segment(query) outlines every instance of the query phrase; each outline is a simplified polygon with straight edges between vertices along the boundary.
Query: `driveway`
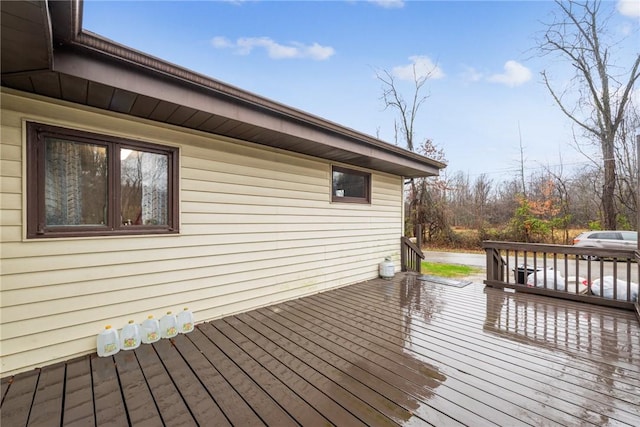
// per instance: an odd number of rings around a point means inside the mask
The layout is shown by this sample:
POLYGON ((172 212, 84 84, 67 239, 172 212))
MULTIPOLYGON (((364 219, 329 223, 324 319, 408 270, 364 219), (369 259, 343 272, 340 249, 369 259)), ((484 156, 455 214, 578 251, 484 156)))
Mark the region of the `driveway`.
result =
POLYGON ((486 255, 483 253, 479 254, 475 253, 447 252, 425 250, 425 260, 430 262, 465 265, 476 267, 481 267, 482 269, 486 269, 486 255))

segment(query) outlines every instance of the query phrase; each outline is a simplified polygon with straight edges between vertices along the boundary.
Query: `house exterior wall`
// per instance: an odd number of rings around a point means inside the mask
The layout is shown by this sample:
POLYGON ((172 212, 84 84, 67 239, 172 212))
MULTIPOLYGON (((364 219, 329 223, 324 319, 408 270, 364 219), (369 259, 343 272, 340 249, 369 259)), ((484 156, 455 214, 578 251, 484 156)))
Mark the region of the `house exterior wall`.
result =
POLYGON ((376 277, 379 263, 387 256, 392 256, 399 270, 399 238, 402 233, 402 178, 371 171, 371 205, 331 203, 331 164, 327 161, 139 120, 3 89, 1 101, 0 190, 1 281, 0 294, 0 339, 2 376, 95 351, 96 336, 107 323, 120 329, 130 319, 140 322, 152 313, 157 319, 169 310, 176 312, 187 306, 195 313, 197 323, 376 277), (180 233, 176 235, 42 239, 26 240, 25 124, 27 120, 180 147, 180 233))

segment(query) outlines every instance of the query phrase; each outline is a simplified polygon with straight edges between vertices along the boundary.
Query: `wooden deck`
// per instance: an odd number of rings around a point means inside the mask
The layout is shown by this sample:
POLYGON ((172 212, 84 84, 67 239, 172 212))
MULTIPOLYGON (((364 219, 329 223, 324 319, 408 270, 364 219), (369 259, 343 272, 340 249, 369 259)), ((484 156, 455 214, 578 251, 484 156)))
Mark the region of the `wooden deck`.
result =
POLYGON ((418 280, 414 274, 398 274, 394 280, 374 280, 199 325, 194 332, 103 359, 92 355, 2 379, 1 426, 108 425, 120 426, 257 425, 353 426, 418 425, 455 426, 640 425, 640 326, 633 312, 536 295, 506 292, 473 283, 461 288, 418 280))

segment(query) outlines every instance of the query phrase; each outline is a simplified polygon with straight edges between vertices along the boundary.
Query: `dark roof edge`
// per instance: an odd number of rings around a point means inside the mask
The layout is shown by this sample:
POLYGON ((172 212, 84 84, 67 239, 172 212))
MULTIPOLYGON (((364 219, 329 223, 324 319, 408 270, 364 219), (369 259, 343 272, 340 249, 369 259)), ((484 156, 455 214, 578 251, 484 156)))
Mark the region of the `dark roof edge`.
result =
POLYGON ((51 2, 51 18, 55 23, 53 27, 54 43, 59 44, 67 44, 113 58, 177 80, 202 87, 255 108, 266 110, 273 114, 296 120, 372 146, 379 149, 426 164, 437 169, 445 168, 446 164, 388 143, 361 132, 343 126, 336 123, 244 90, 129 47, 82 29, 82 0, 70 0, 66 2, 51 2), (66 3, 67 7, 62 6, 66 3))

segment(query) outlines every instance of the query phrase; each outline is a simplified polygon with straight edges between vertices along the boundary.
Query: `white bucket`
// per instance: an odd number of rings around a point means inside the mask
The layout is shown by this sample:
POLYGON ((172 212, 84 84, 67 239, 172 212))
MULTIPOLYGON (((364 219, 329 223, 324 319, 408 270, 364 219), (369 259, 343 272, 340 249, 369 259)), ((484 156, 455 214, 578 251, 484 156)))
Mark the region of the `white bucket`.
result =
POLYGON ((139 347, 141 343, 141 339, 140 326, 132 320, 130 320, 127 325, 124 326, 120 334, 120 348, 123 350, 133 350, 139 347))
POLYGON ((106 325, 104 330, 99 333, 97 337, 97 352, 98 356, 103 357, 110 356, 119 352, 120 348, 119 344, 118 333, 116 329, 111 329, 111 325, 106 325))
POLYGON ((177 323, 176 315, 172 315, 172 311, 168 311, 167 314, 162 317, 159 322, 160 326, 160 330, 161 338, 170 338, 174 337, 178 334, 177 323))
POLYGON ((186 306, 183 311, 178 313, 177 317, 178 333, 188 333, 194 330, 194 317, 192 312, 186 306))
POLYGON ((148 344, 153 343, 159 341, 161 337, 160 330, 160 325, 158 320, 153 317, 153 315, 149 315, 147 319, 142 322, 141 327, 141 338, 142 342, 148 344))

